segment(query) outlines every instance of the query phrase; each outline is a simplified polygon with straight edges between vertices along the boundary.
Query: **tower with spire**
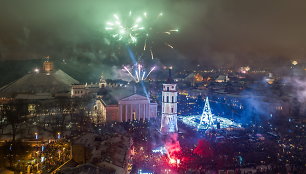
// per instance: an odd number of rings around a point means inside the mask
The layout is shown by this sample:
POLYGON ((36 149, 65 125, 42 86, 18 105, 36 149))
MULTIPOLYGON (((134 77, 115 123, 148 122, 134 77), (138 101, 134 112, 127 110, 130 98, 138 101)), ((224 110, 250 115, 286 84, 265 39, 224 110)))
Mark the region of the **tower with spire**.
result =
POLYGON ((161 126, 160 130, 161 132, 166 134, 169 133, 177 132, 178 131, 177 120, 177 86, 172 78, 171 73, 172 67, 169 67, 169 76, 166 82, 166 83, 163 84, 162 97, 162 111, 161 126))
POLYGON ((49 74, 52 70, 53 72, 54 67, 53 63, 54 62, 50 61, 50 56, 45 56, 44 59, 45 59, 43 63, 43 71, 49 74))
POLYGON ((107 83, 103 75, 103 72, 100 77, 99 84, 99 88, 105 88, 107 85, 107 83))

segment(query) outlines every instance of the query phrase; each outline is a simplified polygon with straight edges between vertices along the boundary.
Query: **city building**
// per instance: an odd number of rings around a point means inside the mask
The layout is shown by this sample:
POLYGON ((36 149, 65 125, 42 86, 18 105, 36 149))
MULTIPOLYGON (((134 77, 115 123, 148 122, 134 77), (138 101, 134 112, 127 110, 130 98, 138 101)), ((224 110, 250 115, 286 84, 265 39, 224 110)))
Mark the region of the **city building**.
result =
POLYGON ((128 167, 131 153, 132 139, 129 137, 123 135, 117 134, 100 135, 92 133, 88 133, 78 136, 72 140, 72 161, 78 165, 73 166, 75 167, 63 166, 57 173, 65 174, 74 173, 72 172, 79 173, 76 171, 84 171, 84 173, 94 173, 97 171, 101 173, 120 174, 124 174, 128 173, 128 167), (87 170, 91 170, 90 172, 87 170))
POLYGON ((99 82, 100 83, 96 83, 86 84, 88 83, 82 84, 76 84, 72 85, 71 90, 71 96, 72 98, 79 97, 79 98, 91 96, 94 97, 96 96, 100 89, 104 88, 108 85, 107 84, 106 80, 105 80, 103 75, 101 75, 99 82))
POLYGON ((274 83, 275 79, 272 74, 273 73, 269 73, 267 78, 266 76, 264 80, 267 81, 265 82, 271 85, 274 83))
POLYGON ((105 88, 99 92, 95 103, 93 115, 93 119, 97 123, 110 122, 114 121, 119 122, 127 122, 135 120, 141 121, 148 120, 152 119, 157 117, 157 103, 151 102, 150 99, 142 95, 132 92, 132 89, 127 87, 114 87, 112 88, 105 88))
POLYGON ((99 81, 99 88, 103 88, 107 86, 107 83, 103 75, 104 74, 102 74, 99 81))
POLYGON ((229 81, 229 77, 226 75, 227 76, 223 75, 219 75, 215 81, 216 82, 220 83, 224 82, 228 82, 229 81))
POLYGON ((76 84, 72 85, 71 90, 71 97, 74 98, 78 97, 81 98, 83 97, 94 96, 92 97, 96 96, 96 95, 100 88, 99 86, 101 85, 97 84, 92 84, 94 83, 89 84, 85 83, 87 84, 76 84))
POLYGON ((177 122, 177 87, 173 80, 171 76, 171 68, 169 68, 169 76, 165 84, 163 84, 162 99, 162 111, 161 126, 160 131, 163 133, 169 133, 176 132, 178 131, 177 122))
POLYGON ((118 102, 119 106, 119 121, 123 121, 127 122, 129 121, 136 120, 140 121, 149 120, 152 118, 156 118, 157 114, 157 104, 155 103, 150 103, 150 101, 148 97, 142 96, 138 94, 133 94, 133 95, 123 98, 118 102))
POLYGON ((1 88, 0 89, 0 97, 2 101, 9 99, 16 99, 35 100, 39 100, 52 99, 58 97, 70 97, 71 86, 74 84, 78 84, 79 82, 67 74, 63 71, 59 69, 54 69, 53 63, 49 61, 44 61, 42 70, 37 69, 10 83, 1 88))

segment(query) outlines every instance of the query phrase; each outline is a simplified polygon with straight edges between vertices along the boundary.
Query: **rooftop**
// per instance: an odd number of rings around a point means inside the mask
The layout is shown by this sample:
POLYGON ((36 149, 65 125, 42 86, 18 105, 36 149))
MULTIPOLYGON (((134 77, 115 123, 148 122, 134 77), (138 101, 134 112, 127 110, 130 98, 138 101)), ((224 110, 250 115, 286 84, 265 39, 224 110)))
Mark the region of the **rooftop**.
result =
POLYGON ((56 94, 69 93, 71 89, 71 85, 79 83, 79 82, 61 70, 56 70, 46 73, 40 73, 34 72, 27 74, 13 82, 10 83, 0 89, 0 97, 14 98, 17 97, 21 99, 48 99, 56 94))
POLYGON ((88 162, 95 165, 98 165, 104 162, 112 164, 121 168, 125 167, 126 161, 126 154, 127 154, 131 144, 131 142, 130 138, 122 135, 116 134, 100 135, 92 133, 88 133, 76 138, 73 140, 73 144, 83 145, 89 149, 90 153, 90 158, 88 162))

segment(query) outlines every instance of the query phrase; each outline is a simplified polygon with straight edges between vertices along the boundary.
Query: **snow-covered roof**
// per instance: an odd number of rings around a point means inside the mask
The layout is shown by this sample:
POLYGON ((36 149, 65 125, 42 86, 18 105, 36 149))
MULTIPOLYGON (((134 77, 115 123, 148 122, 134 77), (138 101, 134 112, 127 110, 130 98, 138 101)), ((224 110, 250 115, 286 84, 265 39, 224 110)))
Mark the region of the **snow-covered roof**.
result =
POLYGON ((21 97, 25 97, 25 99, 30 99, 28 98, 34 99, 39 98, 37 99, 41 99, 43 93, 47 98, 56 94, 63 93, 69 93, 71 89, 71 85, 79 83, 79 82, 61 70, 57 70, 49 73, 35 73, 35 72, 27 74, 13 82, 1 88, 0 89, 0 97, 6 97, 10 98, 21 97))
POLYGON ((126 155, 131 145, 130 138, 122 135, 117 134, 109 135, 100 135, 92 133, 87 133, 78 137, 73 140, 73 144, 83 145, 85 147, 90 151, 90 158, 88 162, 95 165, 102 166, 104 165, 99 165, 106 162, 119 167, 119 168, 123 168, 126 163, 126 155))

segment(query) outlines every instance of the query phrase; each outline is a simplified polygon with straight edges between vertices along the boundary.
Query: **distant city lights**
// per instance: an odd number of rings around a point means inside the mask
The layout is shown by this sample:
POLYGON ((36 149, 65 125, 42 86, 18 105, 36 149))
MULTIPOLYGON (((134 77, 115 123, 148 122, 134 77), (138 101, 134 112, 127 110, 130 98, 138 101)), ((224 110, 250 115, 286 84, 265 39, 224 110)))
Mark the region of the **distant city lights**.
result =
POLYGON ((156 149, 151 150, 153 151, 151 152, 156 153, 166 154, 167 152, 166 148, 164 147, 160 147, 156 149))
POLYGON ((240 72, 244 74, 245 74, 250 71, 251 68, 248 66, 244 66, 246 67, 240 67, 240 72))
POLYGON ((36 68, 33 70, 35 73, 39 73, 40 72, 39 68, 36 68))
POLYGON ((138 169, 138 174, 153 174, 153 172, 146 172, 142 171, 142 169, 140 169, 139 171, 138 169))
POLYGON ((294 59, 291 63, 293 64, 291 65, 295 65, 294 66, 298 64, 299 63, 295 60, 294 59))

